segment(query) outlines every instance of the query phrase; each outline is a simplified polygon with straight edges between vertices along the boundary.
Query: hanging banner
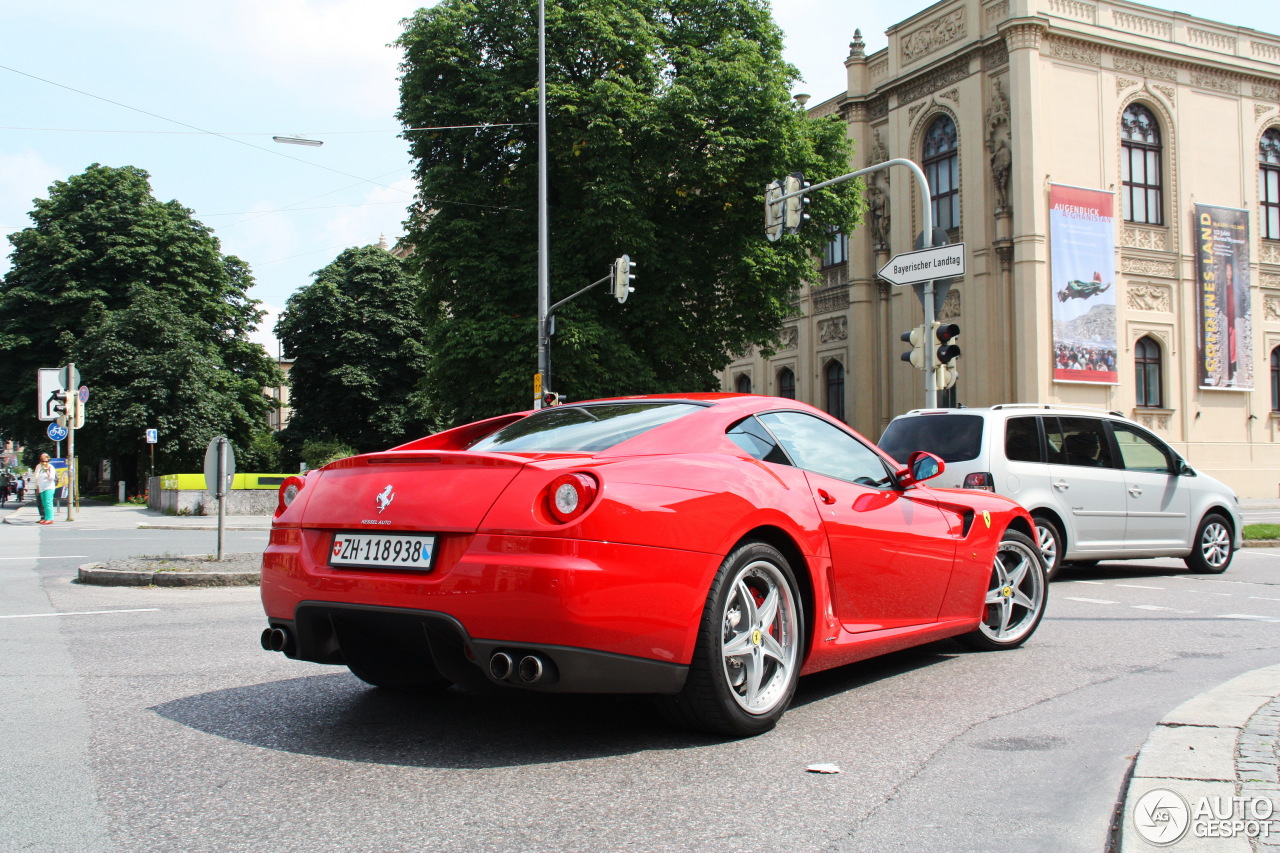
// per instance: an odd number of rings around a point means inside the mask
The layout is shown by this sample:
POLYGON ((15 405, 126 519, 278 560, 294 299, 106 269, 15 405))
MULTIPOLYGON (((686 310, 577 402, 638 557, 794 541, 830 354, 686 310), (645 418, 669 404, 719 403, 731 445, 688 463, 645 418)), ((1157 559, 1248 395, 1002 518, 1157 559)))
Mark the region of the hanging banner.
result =
POLYGON ((1115 236, 1114 193, 1051 183, 1049 228, 1050 236, 1053 337, 1053 380, 1060 382, 1115 384, 1119 381, 1116 364, 1115 236))
POLYGON ((1247 210, 1195 204, 1195 222, 1198 294, 1198 366, 1200 387, 1206 389, 1249 390, 1253 389, 1252 327, 1250 307, 1249 214, 1247 210))

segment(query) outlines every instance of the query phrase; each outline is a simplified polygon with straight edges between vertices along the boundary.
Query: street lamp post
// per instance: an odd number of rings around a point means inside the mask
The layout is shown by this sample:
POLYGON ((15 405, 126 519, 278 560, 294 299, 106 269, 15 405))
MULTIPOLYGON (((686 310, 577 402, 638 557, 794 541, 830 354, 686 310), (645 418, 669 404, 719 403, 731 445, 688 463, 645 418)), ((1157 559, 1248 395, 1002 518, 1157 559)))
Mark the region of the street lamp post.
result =
MULTIPOLYGON (((539 70, 538 93, 538 230, 537 262, 538 274, 538 379, 534 384, 539 387, 549 372, 549 267, 548 255, 549 233, 547 210, 547 151, 545 57, 545 0, 538 0, 538 60, 539 70)), ((541 409, 541 393, 535 393, 534 409, 541 409)))

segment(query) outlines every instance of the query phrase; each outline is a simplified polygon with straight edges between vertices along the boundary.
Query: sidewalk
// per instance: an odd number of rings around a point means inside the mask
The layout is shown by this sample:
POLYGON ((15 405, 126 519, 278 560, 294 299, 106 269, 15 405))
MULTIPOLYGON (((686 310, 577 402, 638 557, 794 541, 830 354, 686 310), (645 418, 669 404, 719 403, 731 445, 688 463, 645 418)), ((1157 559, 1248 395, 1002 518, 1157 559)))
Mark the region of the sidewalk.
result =
POLYGON ((1149 734, 1138 755, 1126 791, 1121 825, 1117 828, 1118 842, 1112 849, 1125 853, 1166 849, 1179 853, 1280 851, 1280 782, 1277 751, 1280 746, 1280 664, 1240 675, 1192 699, 1170 712, 1149 734))
MULTIPOLYGON (((87 501, 75 510, 73 525, 122 529, 165 529, 174 530, 197 529, 216 529, 218 524, 217 516, 171 516, 139 506, 115 506, 87 501)), ((39 520, 39 511, 34 501, 25 501, 15 508, 11 501, 1 511, 5 524, 36 525, 39 520)), ((225 517, 224 530, 265 530, 271 527, 271 516, 229 516, 225 517)), ((55 526, 67 525, 65 504, 55 515, 55 526)))

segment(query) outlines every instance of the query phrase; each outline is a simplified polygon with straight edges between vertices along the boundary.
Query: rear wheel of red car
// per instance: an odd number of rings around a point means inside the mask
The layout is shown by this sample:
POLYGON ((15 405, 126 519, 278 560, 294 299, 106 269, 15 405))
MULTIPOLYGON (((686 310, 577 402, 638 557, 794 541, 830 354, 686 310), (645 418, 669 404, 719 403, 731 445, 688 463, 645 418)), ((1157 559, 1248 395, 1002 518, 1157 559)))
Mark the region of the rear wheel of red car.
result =
POLYGON ((753 736, 771 729, 785 712, 795 692, 801 662, 800 656, 803 640, 803 619, 797 584, 786 558, 771 545, 751 541, 736 548, 723 562, 710 588, 700 626, 697 644, 683 692, 674 696, 660 698, 667 718, 682 726, 733 736, 753 736))
POLYGON ((1043 615, 1047 593, 1047 581, 1042 552, 1028 536, 1013 530, 1005 532, 994 559, 985 604, 984 617, 977 630, 959 638, 973 647, 984 650, 1012 649, 1022 644, 1034 633, 1043 615))

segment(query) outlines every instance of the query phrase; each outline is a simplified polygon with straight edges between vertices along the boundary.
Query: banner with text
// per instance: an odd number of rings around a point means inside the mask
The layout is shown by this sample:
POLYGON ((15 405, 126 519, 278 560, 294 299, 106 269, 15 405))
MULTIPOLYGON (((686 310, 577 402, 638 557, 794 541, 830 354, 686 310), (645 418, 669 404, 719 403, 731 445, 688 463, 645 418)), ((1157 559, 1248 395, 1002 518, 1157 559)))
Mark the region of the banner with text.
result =
POLYGON ((1199 387, 1209 389, 1251 390, 1253 386, 1253 344, 1250 305, 1249 212, 1245 210, 1196 204, 1194 213, 1197 258, 1198 334, 1199 387))
POLYGON ((1115 237, 1114 193, 1051 183, 1049 225, 1050 237, 1053 338, 1053 377, 1055 381, 1113 384, 1118 382, 1116 363, 1115 237))

